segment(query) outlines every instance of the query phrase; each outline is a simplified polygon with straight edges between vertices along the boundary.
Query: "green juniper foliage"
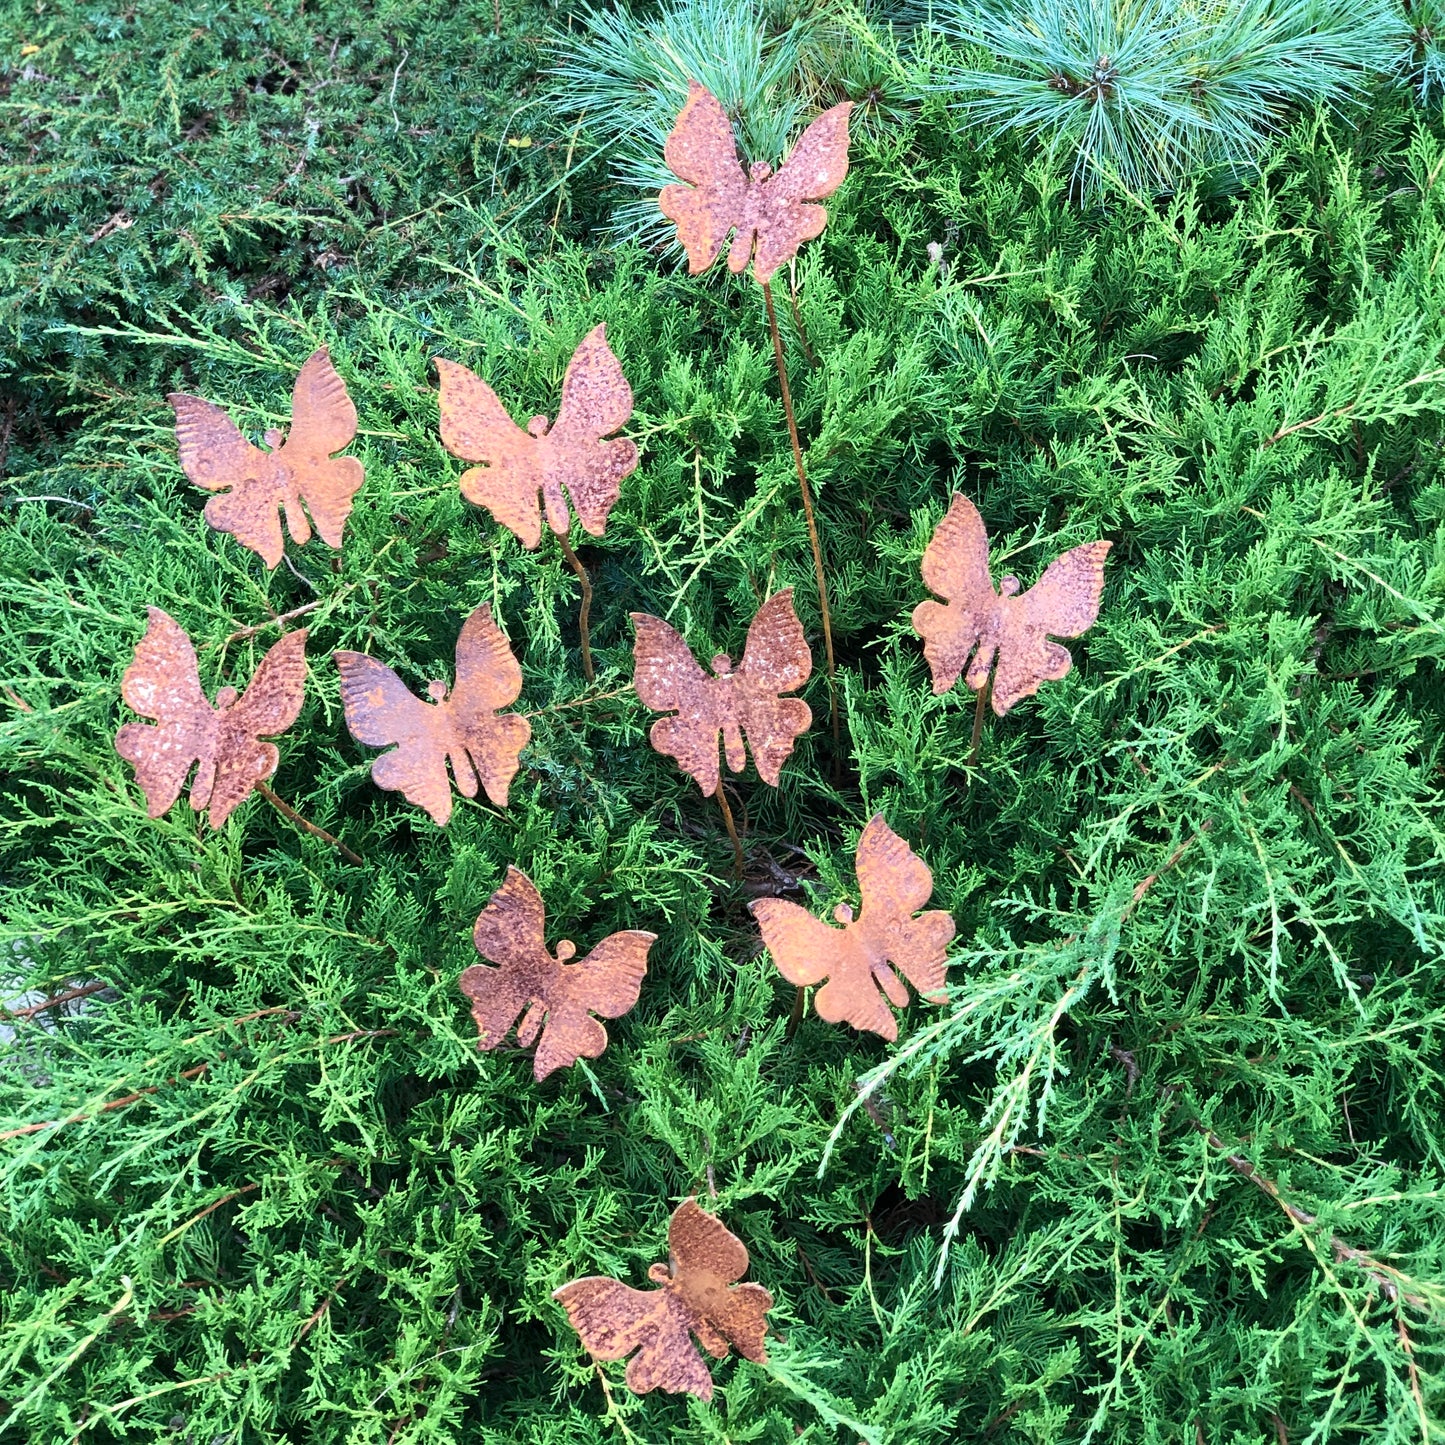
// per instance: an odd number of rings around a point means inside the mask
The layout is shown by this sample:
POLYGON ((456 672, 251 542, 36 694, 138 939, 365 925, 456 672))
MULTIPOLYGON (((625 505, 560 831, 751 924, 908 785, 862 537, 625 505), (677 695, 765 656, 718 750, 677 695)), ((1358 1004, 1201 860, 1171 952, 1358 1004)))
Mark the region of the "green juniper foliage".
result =
POLYGON ((796 270, 803 339, 782 307, 792 382, 829 560, 847 733, 840 767, 816 722, 772 791, 746 772, 733 801, 749 845, 749 880, 734 886, 718 807, 645 742, 651 718, 631 693, 631 608, 670 617, 699 655, 737 650, 760 598, 788 583, 819 660, 811 568, 758 289, 747 277, 699 284, 639 244, 596 243, 606 175, 536 97, 549 12, 506 0, 499 42, 489 7, 312 3, 302 12, 57 5, 11 12, 3 53, 6 181, 0 888, 9 996, 96 988, 84 1000, 12 1019, 0 1064, 0 1441, 461 1442, 1424 1442, 1440 1439, 1445 1197, 1442 741, 1445 604, 1445 127, 1400 87, 1353 123, 1305 115, 1237 195, 1083 212, 1067 203, 1068 169, 1007 135, 960 134, 941 97, 859 129, 850 176, 796 270), (458 496, 459 464, 440 447, 432 355, 474 366, 520 416, 552 410, 574 344, 601 320, 634 388, 641 459, 600 542, 577 537, 594 579, 595 687, 580 676, 575 583, 550 538, 531 554, 458 496), (243 681, 278 633, 269 620, 305 607, 312 671, 301 721, 282 741, 275 791, 366 859, 359 868, 255 797, 213 834, 181 803, 153 822, 114 747, 120 684, 150 603, 167 608, 196 641, 206 688, 243 681), (922 550, 956 487, 978 502, 1006 568, 1030 582, 1063 547, 1111 537, 1104 607, 1069 676, 987 726, 971 766, 972 695, 934 696, 909 622, 922 550), (770 889, 823 910, 851 896, 856 837, 876 810, 921 854, 958 925, 947 1006, 912 1005, 894 1046, 803 1014, 759 945, 745 902, 770 889), (507 812, 462 800, 447 831, 369 780, 372 753, 345 734, 331 650, 361 648, 420 684, 449 671, 460 618, 489 600, 522 660, 533 733, 507 812), (285 421, 294 369, 326 343, 358 406, 366 476, 341 555, 314 541, 275 571, 205 524, 176 460, 169 389, 223 402, 252 435, 285 421), (715 1363, 716 1399, 628 1394, 619 1364, 593 1369, 550 1291, 591 1272, 643 1285, 677 1199, 696 1192, 722 1215, 776 1299, 768 1364, 715 1363), (601 1057, 536 1084, 526 1051, 481 1053, 455 978, 473 959, 471 923, 513 862, 538 883, 554 943, 636 926, 659 933, 640 1000, 601 1057))

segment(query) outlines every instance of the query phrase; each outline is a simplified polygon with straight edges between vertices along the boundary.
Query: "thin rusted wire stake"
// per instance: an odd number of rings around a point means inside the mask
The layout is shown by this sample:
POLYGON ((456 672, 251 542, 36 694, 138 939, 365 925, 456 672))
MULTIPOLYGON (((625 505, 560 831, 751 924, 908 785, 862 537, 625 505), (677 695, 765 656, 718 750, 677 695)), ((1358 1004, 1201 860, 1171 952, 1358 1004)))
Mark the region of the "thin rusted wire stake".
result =
POLYGON ((734 877, 740 880, 744 877, 744 854, 741 842, 725 792, 725 784, 720 776, 715 795, 719 804, 727 831, 731 840, 734 856, 734 877))
POLYGON ((257 781, 254 789, 265 798, 286 818, 304 830, 334 846, 349 862, 364 867, 364 860, 350 848, 333 835, 307 819, 280 798, 265 784, 265 783, 257 781))
POLYGON ((793 1005, 785 1029, 785 1041, 791 1041, 795 1034, 805 1014, 806 1008, 806 988, 800 985, 796 990, 793 1005))
POLYGON ((831 726, 836 756, 841 752, 840 730, 836 688, 834 652, 825 573, 820 541, 805 471, 770 284, 763 281, 762 286, 782 398, 814 562, 824 637, 830 705, 831 726))
POLYGON ((595 680, 590 644, 589 617, 593 591, 586 568, 573 550, 567 538, 559 533, 558 540, 562 553, 578 578, 582 593, 578 625, 584 676, 589 683, 595 680))
POLYGON ((991 679, 978 691, 968 765, 973 766, 976 761, 980 747, 982 727, 988 696, 991 689, 991 679))

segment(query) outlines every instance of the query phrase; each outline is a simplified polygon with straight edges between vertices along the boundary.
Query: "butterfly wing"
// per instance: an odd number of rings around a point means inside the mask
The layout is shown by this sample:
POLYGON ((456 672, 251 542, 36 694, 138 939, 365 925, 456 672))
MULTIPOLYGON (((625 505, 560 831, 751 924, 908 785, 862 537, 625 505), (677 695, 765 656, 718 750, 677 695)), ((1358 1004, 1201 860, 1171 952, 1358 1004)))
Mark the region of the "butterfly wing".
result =
POLYGON ((760 778, 774 786, 779 784, 781 766, 792 751, 796 738, 812 724, 811 710, 804 700, 778 696, 802 686, 812 671, 811 653, 792 604, 792 588, 786 588, 764 602, 750 625, 742 661, 737 671, 735 689, 740 717, 760 778))
POLYGON ((576 349, 565 374, 557 418, 543 442, 545 485, 564 485, 579 519, 589 535, 603 536, 608 514, 620 495, 620 481, 635 469, 639 460, 636 445, 629 439, 601 440, 627 423, 632 413, 633 394, 617 359, 606 343, 606 328, 604 323, 591 330, 576 349))
POLYGON ((209 803, 210 826, 220 828, 232 810, 251 793, 256 783, 272 775, 279 761, 279 749, 261 738, 283 734, 297 721, 303 704, 307 671, 305 657, 306 628, 286 634, 266 652, 239 701, 219 714, 214 780, 209 803))
MULTIPOLYGON (((914 917, 927 904, 933 892, 933 874, 902 838, 890 829, 881 815, 875 815, 864 830, 857 847, 856 862, 862 905, 856 927, 863 931, 870 949, 877 957, 891 961, 909 980, 920 994, 932 1002, 942 1002, 947 946, 956 932, 949 912, 935 909, 914 917)), ((908 1002, 906 990, 899 985, 889 993, 900 1007, 908 1002)))
POLYGON ((122 678, 121 691, 125 703, 141 716, 154 719, 157 726, 131 722, 120 727, 115 739, 116 752, 134 768, 138 785, 146 798, 149 817, 162 816, 176 801, 194 762, 211 759, 215 743, 215 714, 200 685, 195 651, 185 632, 161 608, 148 608, 148 628, 122 678))
POLYGON ((460 479, 461 492, 468 501, 489 511, 497 522, 515 534, 523 546, 533 550, 540 543, 541 523, 538 494, 543 482, 536 439, 514 423, 493 390, 466 367, 436 357, 440 386, 440 427, 443 444, 455 457, 483 464, 465 471, 460 479))
POLYGON ((946 599, 946 606, 930 599, 917 604, 912 619, 914 629, 923 639, 925 657, 932 673, 934 694, 941 694, 951 689, 976 649, 985 679, 992 657, 1000 603, 989 572, 987 532, 977 508, 963 494, 956 494, 923 554, 921 566, 924 583, 930 591, 946 599))
MULTIPOLYGON (((813 1005, 820 1018, 831 1023, 846 1023, 858 1030, 872 1032, 891 1042, 897 1039, 897 1022, 880 987, 880 980, 861 950, 852 950, 847 965, 835 966, 829 980, 814 994, 813 1005)), ((890 974, 887 980, 900 990, 902 986, 890 974)))
POLYGON ((995 712, 1001 717, 1018 701, 1037 692, 1044 681, 1062 679, 1073 666, 1069 650, 1049 640, 1050 636, 1069 638, 1081 636, 1097 618, 1102 595, 1105 559, 1113 543, 1099 541, 1070 549, 1052 562, 1034 587, 1014 598, 1004 598, 998 662, 994 677, 992 703, 995 712))
POLYGON ((471 1012, 478 1028, 478 1048, 488 1051, 502 1042, 524 1008, 537 997, 536 980, 557 968, 545 949, 545 908, 536 887, 520 870, 509 866, 505 882, 493 895, 475 922, 473 941, 479 955, 499 966, 474 965, 463 971, 458 984, 472 1002, 471 1012))
POLYGON ((673 1393, 689 1392, 708 1402, 712 1396, 712 1381, 704 1361, 690 1339, 687 1312, 670 1288, 640 1292, 607 1277, 589 1277, 569 1283, 552 1296, 562 1304, 585 1349, 597 1360, 617 1360, 639 1351, 627 1368, 627 1383, 634 1392, 644 1394, 658 1387, 673 1393))
MULTIPOLYGON (((729 233, 743 221, 750 183, 739 161, 733 130, 718 100, 696 81, 690 81, 687 99, 665 143, 664 158, 670 170, 689 185, 667 185, 658 198, 662 213, 673 221, 688 258, 688 274, 697 275, 712 265, 729 233)), ((751 252, 751 230, 741 240, 751 252)), ((746 264, 746 254, 741 265, 732 268, 739 272, 746 264)))
POLYGON ((753 274, 760 283, 766 283, 776 268, 794 256, 802 243, 819 235, 825 227, 828 213, 821 205, 806 204, 831 195, 842 184, 848 169, 848 122, 853 103, 847 102, 828 108, 811 122, 778 172, 754 186, 753 220, 758 234, 753 274))
POLYGON ((290 469, 291 477, 307 507, 322 539, 332 548, 341 548, 343 526, 351 511, 354 496, 364 482, 364 470, 360 461, 353 457, 332 458, 355 438, 358 424, 357 411, 324 346, 312 354, 300 369, 293 390, 293 414, 289 435, 277 454, 279 461, 290 469))
POLYGON ((457 643, 455 684, 445 706, 454 734, 460 739, 490 800, 499 807, 507 806, 509 786, 519 766, 519 755, 531 737, 529 720, 516 714, 496 716, 496 710, 516 702, 522 688, 522 672, 505 636, 492 618, 490 606, 483 604, 466 619, 457 643))
POLYGON ((285 546, 279 512, 287 497, 286 477, 275 455, 262 451, 247 441, 223 408, 188 394, 172 393, 166 398, 175 412, 179 459, 189 481, 215 493, 204 509, 205 519, 213 529, 232 534, 240 544, 259 554, 271 569, 279 564, 285 546))
POLYGON ((604 1051, 609 1040, 605 1029, 592 1014, 614 1019, 628 1012, 638 999, 649 950, 657 935, 630 929, 606 937, 580 962, 562 965, 560 982, 548 990, 548 1014, 534 1060, 534 1074, 539 1081, 558 1068, 572 1065, 579 1057, 596 1058, 604 1051))
POLYGON ((674 1277, 691 1274, 712 1276, 727 1284, 737 1281, 748 1271, 749 1257, 746 1247, 720 1220, 701 1209, 695 1199, 687 1199, 674 1212, 669 1225, 669 1249, 674 1277))
POLYGON ((677 712, 679 716, 659 718, 650 731, 651 744, 657 751, 675 759, 682 770, 694 778, 706 796, 716 791, 719 777, 718 736, 720 726, 714 700, 714 680, 698 665, 682 637, 666 622, 649 614, 631 613, 636 630, 634 687, 641 702, 654 711, 677 712))
POLYGON ((814 997, 814 1006, 820 1017, 829 1022, 847 1022, 857 1029, 875 1031, 886 1037, 896 1037, 896 1024, 878 991, 867 954, 858 946, 857 923, 835 928, 794 903, 779 899, 759 899, 750 905, 775 964, 785 978, 801 987, 825 981, 814 997))
POLYGON ((348 650, 333 653, 341 678, 341 698, 348 729, 357 741, 372 747, 396 747, 372 761, 372 777, 379 789, 399 791, 411 802, 426 810, 438 826, 445 826, 451 816, 453 800, 445 763, 452 732, 441 709, 415 697, 391 668, 366 655, 348 650))
POLYGON ((840 931, 819 919, 798 904, 783 899, 763 898, 752 902, 749 907, 759 925, 763 941, 780 973, 790 982, 801 987, 816 985, 837 967, 840 931))
POLYGON ((691 1326, 715 1356, 725 1355, 728 1340, 744 1357, 760 1362, 767 1360, 763 1341, 766 1328, 765 1314, 774 1302, 769 1292, 756 1284, 734 1285, 748 1270, 749 1258, 746 1246, 716 1218, 703 1211, 693 1199, 688 1199, 675 1212, 669 1225, 669 1250, 675 1287, 684 1304, 699 1318, 691 1326), (712 1331, 698 1326, 712 1325, 712 1331))
MULTIPOLYGON (((765 1336, 767 1327, 766 1313, 773 1305, 773 1297, 767 1289, 755 1283, 744 1283, 726 1288, 708 1301, 705 1319, 744 1357, 759 1363, 766 1362, 765 1336)), ((724 1348, 711 1351, 720 1358, 727 1352, 724 1348)), ((706 1337, 700 1334, 706 1344, 706 1337)))
POLYGON ((623 930, 604 938, 585 959, 563 969, 570 991, 593 1013, 606 1018, 617 1018, 627 1013, 637 1001, 646 971, 650 948, 657 938, 656 934, 640 930, 623 930))

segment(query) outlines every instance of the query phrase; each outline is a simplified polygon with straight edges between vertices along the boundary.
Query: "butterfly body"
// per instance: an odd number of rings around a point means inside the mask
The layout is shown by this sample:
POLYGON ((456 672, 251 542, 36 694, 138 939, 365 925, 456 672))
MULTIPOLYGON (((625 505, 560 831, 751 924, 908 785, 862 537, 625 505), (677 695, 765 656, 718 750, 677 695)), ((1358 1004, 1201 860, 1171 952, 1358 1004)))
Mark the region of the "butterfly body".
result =
POLYGON ((1018 578, 1007 574, 995 591, 988 566, 988 538, 981 517, 971 502, 959 493, 929 543, 922 560, 923 579, 929 590, 947 599, 943 605, 930 599, 916 605, 912 624, 922 638, 936 695, 947 691, 962 674, 968 687, 980 692, 993 676, 991 696, 994 712, 1001 717, 1022 698, 1036 693, 1045 681, 1062 679, 1072 668, 1072 655, 1051 637, 1075 638, 1087 631, 1097 617, 1102 594, 1104 562, 1112 544, 1104 540, 1073 548, 1055 559, 1032 588, 1023 591, 1018 578))
POLYGON ((520 753, 530 739, 530 723, 522 716, 496 712, 516 701, 522 686, 521 670, 486 604, 474 611, 463 626, 456 648, 456 686, 449 692, 441 680, 428 683, 428 702, 414 696, 391 668, 364 654, 341 650, 334 654, 341 677, 341 697, 348 727, 358 742, 377 747, 397 745, 372 762, 372 777, 379 788, 398 791, 428 812, 440 827, 448 823, 453 806, 448 764, 458 792, 473 799, 481 786, 495 805, 505 808, 520 753))
POLYGON ((292 426, 286 435, 274 428, 265 432, 266 451, 248 442, 223 408, 193 396, 175 392, 167 398, 176 414, 179 457, 186 475, 196 485, 215 492, 203 511, 213 529, 228 533, 274 568, 285 550, 281 518, 298 546, 307 544, 314 528, 328 545, 339 550, 354 496, 364 482, 364 470, 357 458, 332 456, 354 440, 358 422, 356 410, 324 347, 317 350, 301 368, 294 387, 292 426))
POLYGON ((720 1222, 688 1198, 675 1212, 669 1226, 669 1265, 652 1264, 647 1275, 661 1290, 637 1290, 605 1276, 586 1277, 554 1292, 588 1351, 598 1360, 616 1360, 632 1355, 626 1374, 629 1387, 638 1394, 658 1388, 673 1392, 690 1392, 707 1402, 712 1396, 712 1376, 689 1336, 695 1336, 715 1358, 725 1358, 731 1346, 746 1358, 765 1363, 766 1314, 773 1302, 770 1292, 755 1283, 737 1284, 750 1264, 746 1247, 720 1222))
POLYGON ((745 171, 739 160, 731 126, 718 100, 695 80, 690 82, 687 100, 665 144, 664 156, 671 171, 690 184, 665 186, 659 197, 660 210, 674 223, 688 257, 690 274, 700 274, 714 262, 729 234, 734 232, 727 259, 728 268, 737 275, 753 260, 755 278, 766 285, 776 268, 792 257, 803 242, 819 235, 826 225, 827 211, 813 202, 830 195, 840 186, 847 172, 849 101, 824 111, 808 127, 776 174, 767 162, 753 162, 745 171))
POLYGON ((750 745, 760 778, 777 787, 783 762, 791 752, 796 738, 811 725, 812 713, 804 700, 779 695, 800 688, 811 673, 811 655, 792 604, 790 587, 767 599, 752 621, 741 663, 735 668, 726 653, 712 657, 713 676, 702 669, 680 635, 663 620, 644 613, 631 613, 637 632, 635 686, 640 700, 654 711, 677 711, 654 722, 649 735, 654 749, 675 759, 707 795, 717 790, 719 779, 718 738, 730 771, 741 772, 750 745))
POLYGON ((569 940, 561 940, 554 956, 545 943, 545 912, 540 895, 525 874, 510 866, 505 881, 476 920, 473 942, 480 956, 499 966, 473 965, 462 973, 458 986, 471 1000, 471 1011, 478 1029, 478 1047, 488 1051, 501 1043, 521 1015, 517 1041, 525 1047, 539 1037, 533 1072, 539 1081, 556 1069, 603 1053, 608 1040, 606 1030, 594 1015, 619 1018, 636 1003, 654 934, 635 929, 607 936, 582 961, 570 963, 577 950, 569 940))
POLYGON ((714 674, 711 714, 716 720, 722 736, 724 756, 731 772, 741 772, 745 766, 746 754, 741 719, 747 710, 746 694, 736 688, 730 659, 727 654, 718 654, 711 659, 710 666, 714 674))
POLYGON ((201 688, 195 652, 185 632, 162 609, 151 607, 147 631, 122 679, 122 697, 132 709, 155 723, 126 723, 115 734, 116 752, 133 766, 151 818, 163 816, 178 798, 193 765, 196 769, 187 800, 196 812, 207 811, 212 828, 219 828, 237 805, 278 767, 280 750, 262 737, 279 735, 294 725, 304 700, 306 631, 287 633, 264 655, 243 695, 229 685, 219 690, 214 708, 201 688))
POLYGON ((581 341, 566 370, 556 422, 543 415, 532 416, 525 430, 515 424, 494 391, 467 368, 439 357, 441 435, 445 446, 454 456, 481 464, 464 471, 459 483, 465 499, 487 510, 529 550, 540 543, 542 516, 553 533, 565 537, 570 528, 571 507, 589 535, 603 536, 608 514, 620 495, 621 481, 637 467, 637 446, 628 438, 605 439, 624 425, 632 413, 632 391, 606 341, 605 325, 599 325, 581 341))
POLYGON ((925 999, 941 1003, 947 946, 956 931, 950 914, 939 909, 919 914, 932 893, 932 873, 879 815, 874 815, 860 837, 855 860, 863 906, 857 918, 846 903, 834 909, 835 928, 794 903, 780 899, 759 899, 750 905, 768 949, 783 976, 799 987, 822 983, 813 1001, 820 1017, 897 1039, 897 1022, 884 1000, 902 1008, 910 1001, 907 988, 897 974, 902 973, 925 999))

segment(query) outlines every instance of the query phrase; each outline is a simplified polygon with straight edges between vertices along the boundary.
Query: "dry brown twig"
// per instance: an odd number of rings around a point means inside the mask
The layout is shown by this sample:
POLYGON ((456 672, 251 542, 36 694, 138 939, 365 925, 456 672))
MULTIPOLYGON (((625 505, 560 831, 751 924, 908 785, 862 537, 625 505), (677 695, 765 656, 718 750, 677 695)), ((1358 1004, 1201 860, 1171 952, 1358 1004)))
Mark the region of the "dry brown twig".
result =
POLYGON ((111 986, 107 982, 97 981, 90 984, 70 989, 44 1000, 40 1003, 19 1009, 0 1008, 0 1014, 13 1020, 28 1020, 45 1011, 105 990, 111 986))
MULTIPOLYGON (((1420 1312, 1428 1312, 1430 1305, 1424 1296, 1411 1290, 1412 1280, 1401 1271, 1385 1263, 1370 1252, 1354 1247, 1332 1232, 1328 1240, 1335 1262, 1353 1264, 1373 1280, 1392 1304, 1403 1303, 1420 1312)), ((1194 1126, 1214 1149, 1218 1150, 1233 1169, 1276 1203, 1289 1219, 1304 1229, 1318 1226, 1318 1217, 1289 1200, 1274 1181, 1262 1174, 1250 1160, 1233 1150, 1203 1123, 1195 1121, 1194 1126)))
POLYGON ((292 823, 336 848, 349 862, 364 867, 364 859, 332 834, 306 818, 283 800, 265 783, 257 782, 254 786, 255 790, 292 823))

